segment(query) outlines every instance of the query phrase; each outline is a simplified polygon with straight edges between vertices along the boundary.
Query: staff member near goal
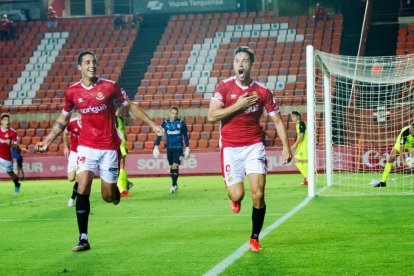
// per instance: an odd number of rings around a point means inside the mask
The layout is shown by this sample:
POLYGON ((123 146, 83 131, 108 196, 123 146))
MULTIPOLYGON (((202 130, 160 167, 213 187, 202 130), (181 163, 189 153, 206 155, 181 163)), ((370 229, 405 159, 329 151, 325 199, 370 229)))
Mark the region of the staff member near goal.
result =
POLYGON ((294 162, 296 166, 304 177, 303 186, 308 184, 307 180, 308 170, 308 147, 307 142, 308 144, 306 124, 300 119, 300 113, 297 111, 293 111, 291 115, 292 115, 292 120, 294 124, 295 122, 296 128, 296 139, 295 143, 291 147, 292 152, 296 149, 294 157, 294 162))
MULTIPOLYGON (((170 189, 170 193, 174 193, 178 190, 178 186, 177 182, 179 175, 179 167, 183 154, 183 139, 185 146, 184 157, 188 158, 190 154, 188 132, 187 126, 184 120, 178 118, 178 113, 179 109, 175 106, 171 106, 169 109, 169 119, 165 120, 161 125, 161 126, 165 131, 167 139, 166 148, 167 146, 167 157, 170 167, 170 174, 172 181, 172 185, 170 189)), ((159 153, 159 146, 162 137, 158 136, 156 140, 155 145, 153 151, 153 157, 158 159, 159 153)))
POLYGON ((252 233, 250 237, 250 247, 252 251, 258 251, 262 249, 259 243, 259 234, 262 228, 266 211, 266 205, 264 196, 267 170, 264 140, 264 133, 259 120, 265 108, 275 125, 283 144, 283 157, 288 163, 292 157, 289 145, 286 128, 281 118, 278 101, 273 96, 272 92, 262 85, 250 78, 254 60, 254 53, 249 47, 239 46, 234 50, 233 59, 233 69, 236 76, 225 79, 220 82, 210 102, 208 114, 208 120, 212 122, 221 121, 221 136, 220 140, 221 150, 221 163, 223 175, 234 214, 239 213, 245 192, 243 182, 245 174, 249 180, 253 200, 252 219, 252 233))
POLYGON ((64 131, 75 109, 79 110, 82 120, 82 126, 78 142, 77 155, 78 165, 77 176, 78 186, 76 200, 76 211, 79 233, 79 242, 71 251, 76 252, 90 250, 90 245, 88 239, 88 226, 90 210, 90 202, 89 198, 95 172, 99 171, 101 182, 101 194, 103 199, 116 205, 120 202, 120 193, 116 185, 118 174, 118 151, 121 140, 117 133, 115 125, 115 111, 114 100, 119 101, 122 106, 129 106, 130 110, 135 116, 151 126, 153 131, 160 135, 164 133, 163 129, 156 125, 138 105, 129 100, 124 90, 115 82, 97 77, 97 60, 95 54, 90 51, 82 51, 78 57, 78 70, 81 75, 81 80, 68 88, 65 93, 65 104, 50 133, 40 142, 35 147, 38 152, 45 152, 54 139, 64 131))
POLYGON ((395 144, 392 150, 385 166, 382 178, 380 182, 373 187, 386 187, 386 182, 388 178, 389 173, 391 172, 394 161, 396 160, 397 154, 399 154, 400 160, 400 165, 404 165, 404 150, 411 151, 414 149, 414 122, 412 124, 403 128, 398 136, 395 144))

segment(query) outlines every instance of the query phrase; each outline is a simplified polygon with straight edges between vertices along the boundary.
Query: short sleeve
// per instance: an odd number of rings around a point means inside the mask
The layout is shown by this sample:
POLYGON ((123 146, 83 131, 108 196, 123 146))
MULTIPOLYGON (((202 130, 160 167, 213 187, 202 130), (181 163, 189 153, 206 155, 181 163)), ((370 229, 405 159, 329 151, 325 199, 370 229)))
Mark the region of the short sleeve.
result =
POLYGON ((274 97, 270 90, 266 89, 266 91, 264 101, 264 106, 269 115, 269 116, 273 116, 279 113, 280 111, 279 105, 279 101, 274 97))
POLYGON ((226 92, 226 87, 223 81, 222 80, 216 88, 216 90, 211 99, 219 102, 225 105, 225 101, 226 97, 225 98, 226 92))
POLYGON ((72 98, 73 93, 68 93, 68 90, 66 90, 64 98, 64 106, 62 111, 65 115, 68 114, 72 113, 75 107, 73 100, 73 96, 72 98))

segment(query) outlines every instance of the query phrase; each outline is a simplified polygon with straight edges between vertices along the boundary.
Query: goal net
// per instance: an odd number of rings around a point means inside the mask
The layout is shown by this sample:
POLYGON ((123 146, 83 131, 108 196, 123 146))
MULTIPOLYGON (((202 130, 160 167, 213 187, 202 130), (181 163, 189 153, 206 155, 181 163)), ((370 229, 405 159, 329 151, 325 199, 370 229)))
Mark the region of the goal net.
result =
POLYGON ((312 46, 307 47, 307 107, 309 162, 309 195, 322 194, 400 194, 413 193, 414 184, 413 173, 414 169, 404 163, 410 154, 410 150, 404 148, 404 160, 400 160, 399 153, 392 164, 392 168, 386 180, 386 187, 373 187, 381 181, 385 167, 399 135, 402 129, 414 123, 414 101, 413 97, 414 69, 414 55, 371 57, 359 57, 336 55, 313 50, 312 46))

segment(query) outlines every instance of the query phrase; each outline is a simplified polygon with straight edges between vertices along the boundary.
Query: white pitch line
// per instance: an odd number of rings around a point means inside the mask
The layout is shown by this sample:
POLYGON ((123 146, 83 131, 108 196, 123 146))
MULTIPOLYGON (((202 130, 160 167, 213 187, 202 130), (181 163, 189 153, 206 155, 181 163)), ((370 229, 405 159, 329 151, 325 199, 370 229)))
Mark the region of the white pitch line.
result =
POLYGON ((12 205, 21 204, 31 202, 45 200, 55 198, 62 197, 62 195, 55 195, 57 196, 52 196, 40 198, 30 199, 19 201, 15 201, 3 203, 0 204, 0 207, 12 205))
MULTIPOLYGON (((250 249, 249 243, 247 242, 226 258, 203 275, 208 276, 217 275, 222 272, 231 265, 238 259, 246 252, 250 249)), ((298 205, 280 218, 260 233, 260 237, 263 238, 267 236, 271 232, 292 216, 302 208, 309 203, 312 198, 308 197, 298 205)))
MULTIPOLYGON (((118 216, 109 218, 110 217, 90 217, 90 220, 100 221, 105 220, 132 220, 149 219, 153 220, 154 219, 169 219, 192 218, 199 218, 216 217, 214 218, 221 217, 234 217, 234 214, 227 215, 183 215, 173 216, 169 215, 163 216, 126 216, 122 217, 118 216)), ((72 220, 72 218, 20 218, 22 219, 16 218, 5 218, 0 220, 0 222, 13 222, 36 221, 57 221, 72 220)), ((268 216, 280 216, 281 214, 274 213, 268 216)), ((251 215, 245 214, 247 215, 237 216, 238 217, 251 217, 251 215)))

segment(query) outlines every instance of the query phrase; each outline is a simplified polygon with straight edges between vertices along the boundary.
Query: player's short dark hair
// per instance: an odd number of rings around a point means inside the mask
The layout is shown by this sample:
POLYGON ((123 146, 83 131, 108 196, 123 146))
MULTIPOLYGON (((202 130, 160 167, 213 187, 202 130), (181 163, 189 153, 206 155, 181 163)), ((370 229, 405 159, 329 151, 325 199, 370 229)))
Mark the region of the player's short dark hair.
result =
POLYGON ((174 110, 176 110, 178 113, 179 109, 177 106, 171 106, 169 109, 169 111, 174 110))
POLYGON ((252 49, 247 46, 238 46, 234 51, 233 55, 233 59, 238 53, 244 52, 242 53, 247 53, 249 57, 251 63, 255 62, 254 61, 254 53, 252 49))
POLYGON ((91 51, 87 50, 86 51, 82 51, 79 55, 77 61, 79 66, 80 64, 81 66, 83 56, 87 55, 91 55, 95 57, 96 57, 95 53, 91 51))
POLYGON ((290 114, 300 117, 300 113, 297 111, 292 111, 292 113, 290 114))
POLYGON ((5 117, 6 117, 10 119, 10 115, 7 113, 2 113, 0 117, 0 121, 1 120, 5 117))

